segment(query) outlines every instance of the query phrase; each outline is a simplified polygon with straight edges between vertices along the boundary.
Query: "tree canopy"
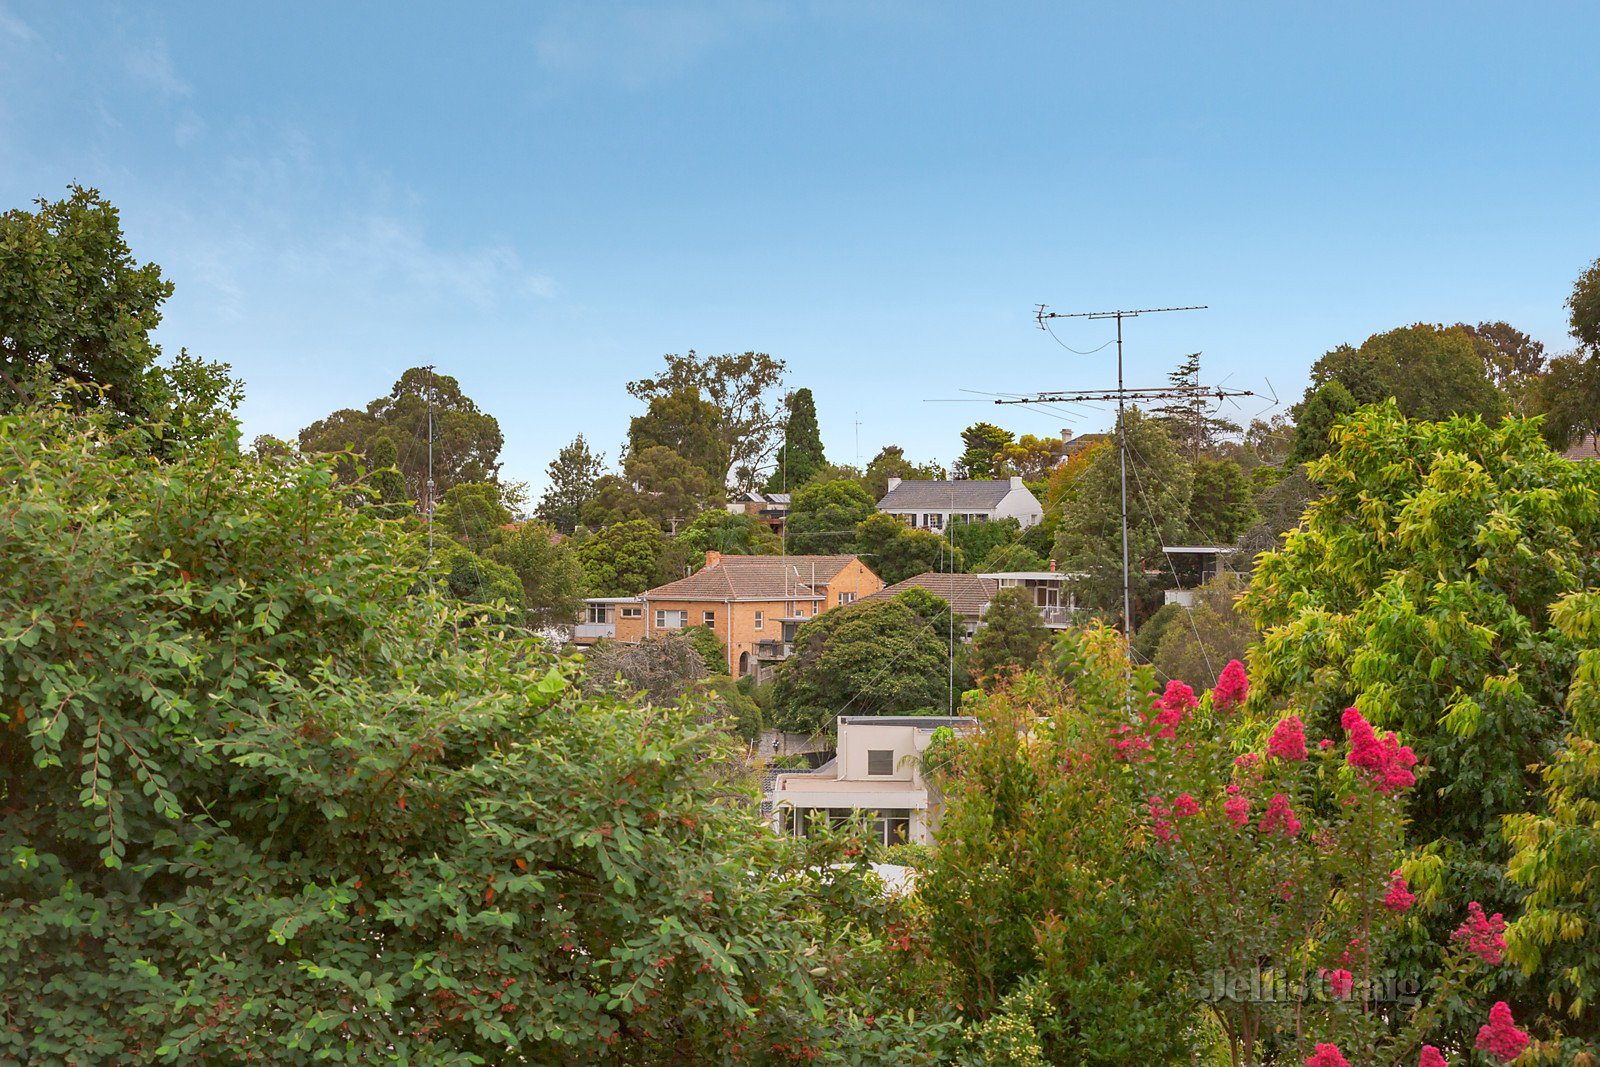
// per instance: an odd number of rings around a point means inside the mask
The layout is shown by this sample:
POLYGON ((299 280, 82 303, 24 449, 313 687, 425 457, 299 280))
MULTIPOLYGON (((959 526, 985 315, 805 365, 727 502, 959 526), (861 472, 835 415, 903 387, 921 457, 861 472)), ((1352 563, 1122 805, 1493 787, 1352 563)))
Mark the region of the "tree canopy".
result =
POLYGON ((489 559, 508 568, 521 583, 525 625, 535 629, 568 625, 578 618, 582 605, 583 571, 573 547, 545 522, 532 520, 498 532, 493 544, 486 552, 489 559))
POLYGON ((894 445, 883 447, 870 462, 860 477, 863 487, 874 502, 882 499, 887 493, 888 478, 895 477, 905 480, 942 480, 947 476, 944 468, 936 463, 916 464, 906 458, 902 447, 894 445))
POLYGON ((327 464, 274 465, 212 452, 156 466, 117 456, 97 428, 7 415, 0 429, 0 696, 8 712, 0 737, 0 928, 1 1059, 17 1062, 174 1062, 369 1063, 375 1054, 413 1063, 528 1062, 774 1062, 792 1050, 827 1063, 886 1062, 939 1043, 938 1031, 868 991, 894 977, 879 962, 894 911, 835 847, 778 839, 742 805, 717 802, 711 773, 727 742, 688 706, 642 708, 613 694, 584 695, 575 676, 580 664, 503 635, 484 641, 435 598, 408 595, 416 573, 394 565, 409 534, 351 507, 327 464), (833 900, 865 902, 850 922, 833 900))
POLYGON ((889 585, 928 571, 957 572, 962 570, 965 561, 961 550, 946 543, 942 537, 932 531, 912 528, 893 516, 880 512, 874 512, 856 526, 854 550, 872 570, 889 585))
POLYGON ((547 468, 548 485, 536 509, 537 516, 550 524, 562 534, 572 534, 581 519, 583 508, 593 494, 595 484, 604 471, 604 455, 593 452, 581 432, 567 445, 560 449, 547 468))
MULTIPOLYGON (((429 410, 431 402, 433 506, 457 484, 497 481, 503 439, 498 422, 463 394, 456 379, 424 367, 407 369, 388 394, 371 401, 364 410, 341 409, 299 431, 299 446, 306 453, 335 453, 347 450, 368 458, 377 437, 388 437, 398 449, 398 468, 405 475, 408 492, 421 506, 429 507, 429 410)), ((346 464, 339 465, 344 477, 354 476, 346 464)))
POLYGON ((989 423, 980 421, 963 430, 961 434, 964 450, 955 463, 955 477, 965 479, 991 479, 1000 477, 1005 449, 1013 444, 1015 438, 1012 432, 989 423))
POLYGON ((695 390, 717 410, 729 467, 712 480, 719 488, 727 482, 742 490, 754 487, 758 470, 777 445, 781 405, 775 394, 782 381, 785 361, 757 351, 704 357, 691 350, 685 354, 665 354, 666 369, 657 375, 628 383, 628 393, 646 402, 688 389, 695 390))
POLYGON ((155 263, 137 263, 124 238, 117 209, 96 190, 73 185, 66 200, 36 200, 37 211, 9 210, 0 216, 0 413, 26 403, 52 403, 58 393, 76 406, 110 412, 122 427, 158 428, 167 446, 145 441, 136 447, 163 453, 186 441, 236 440, 232 413, 242 394, 225 364, 208 363, 181 352, 168 366, 158 362, 162 349, 150 338, 174 289, 155 263))
POLYGON ((686 385, 649 398, 646 414, 631 419, 628 438, 629 460, 657 447, 664 448, 702 472, 707 486, 721 488, 727 476, 731 443, 722 422, 723 414, 715 404, 703 399, 698 386, 686 385))
POLYGON ((976 678, 994 680, 1009 672, 1027 671, 1038 664, 1047 643, 1049 632, 1029 590, 1020 586, 1011 586, 998 591, 988 608, 972 643, 971 669, 976 678))
POLYGON ((814 481, 791 494, 791 507, 786 522, 787 551, 798 554, 841 554, 854 552, 857 525, 876 512, 876 503, 854 479, 836 479, 827 481, 814 481))
POLYGON ((657 526, 647 521, 635 519, 617 523, 598 532, 582 543, 577 552, 584 572, 584 596, 635 596, 662 582, 661 566, 667 547, 666 538, 657 526))
POLYGON ((789 394, 784 401, 786 412, 783 427, 783 441, 779 448, 774 469, 766 484, 767 492, 784 492, 805 484, 824 468, 826 460, 820 435, 814 398, 810 389, 802 388, 789 394))
POLYGON ((1437 420, 1458 414, 1496 418, 1505 411, 1504 399, 1490 378, 1472 334, 1462 326, 1444 327, 1420 323, 1372 335, 1358 347, 1343 345, 1325 354, 1312 366, 1307 398, 1322 384, 1335 380, 1346 388, 1358 404, 1376 403, 1393 397, 1406 417, 1437 420))

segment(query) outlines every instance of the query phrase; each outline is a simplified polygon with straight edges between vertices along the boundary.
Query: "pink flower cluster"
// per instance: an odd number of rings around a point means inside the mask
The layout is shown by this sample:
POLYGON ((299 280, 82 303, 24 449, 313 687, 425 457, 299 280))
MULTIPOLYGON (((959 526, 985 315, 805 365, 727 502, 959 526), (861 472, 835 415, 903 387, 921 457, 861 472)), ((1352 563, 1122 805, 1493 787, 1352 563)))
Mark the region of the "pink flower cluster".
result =
POLYGON ((1488 1024, 1479 1029, 1475 1046, 1504 1063, 1508 1063, 1516 1059, 1530 1042, 1528 1034, 1515 1026, 1511 1012, 1505 1001, 1496 1003, 1491 1010, 1488 1024))
POLYGON ((1154 702, 1152 724, 1160 727, 1155 736, 1159 739, 1169 739, 1174 737, 1176 728, 1188 714, 1198 706, 1193 689, 1183 682, 1173 679, 1168 682, 1165 692, 1154 702))
POLYGON ((1493 967, 1502 961, 1506 947, 1503 935, 1506 925, 1500 912, 1487 917, 1482 907, 1477 901, 1471 901, 1468 908, 1468 918, 1451 934, 1451 942, 1465 943, 1468 950, 1493 967))
POLYGON ((1159 797, 1154 795, 1149 798, 1148 807, 1152 822, 1153 831, 1159 841, 1164 842, 1170 841, 1175 833, 1175 826, 1168 818, 1172 811, 1164 805, 1159 797))
POLYGON ((1314 1054, 1304 1060, 1304 1067, 1350 1067, 1348 1062, 1335 1044, 1327 1043, 1318 1043, 1315 1048, 1314 1054))
POLYGON ((1223 804, 1225 814, 1236 827, 1244 827, 1250 820, 1249 812, 1250 802, 1248 798, 1240 794, 1240 787, 1236 784, 1230 784, 1226 790, 1230 797, 1223 804))
POLYGON ((1267 745, 1267 757, 1296 762, 1303 761, 1307 758, 1306 740, 1302 722, 1298 717, 1291 715, 1280 721, 1272 732, 1267 745))
POLYGON ((1330 991, 1335 998, 1344 999, 1349 997, 1353 989, 1354 979, 1352 974, 1349 970, 1337 969, 1326 973, 1330 991))
POLYGON ((1174 802, 1174 814, 1179 817, 1185 817, 1197 815, 1200 811, 1199 805, 1192 795, 1185 793, 1179 795, 1174 802))
POLYGON ((1349 707, 1343 714, 1342 725, 1350 737, 1351 750, 1346 760, 1351 766, 1366 770, 1371 774, 1374 785, 1381 792, 1386 793, 1413 785, 1416 778, 1410 769, 1418 761, 1411 747, 1400 745, 1393 731, 1380 740, 1371 726, 1355 707, 1349 707))
POLYGON ((1248 697, 1249 685, 1245 669, 1238 659, 1231 660, 1222 671, 1212 692, 1213 708, 1218 712, 1227 713, 1242 705, 1248 697))
POLYGON ((1384 907, 1393 912, 1402 913, 1408 910, 1415 902, 1415 894, 1411 893, 1401 871, 1395 870, 1392 874, 1392 879, 1384 900, 1384 907))
POLYGON ((1436 1047, 1431 1045, 1423 1045, 1417 1067, 1449 1067, 1448 1063, 1436 1047))
POLYGON ((1292 837, 1297 836, 1302 827, 1301 823, 1295 816, 1284 793, 1276 793, 1269 802, 1267 809, 1258 824, 1259 830, 1264 833, 1282 832, 1285 836, 1292 837))

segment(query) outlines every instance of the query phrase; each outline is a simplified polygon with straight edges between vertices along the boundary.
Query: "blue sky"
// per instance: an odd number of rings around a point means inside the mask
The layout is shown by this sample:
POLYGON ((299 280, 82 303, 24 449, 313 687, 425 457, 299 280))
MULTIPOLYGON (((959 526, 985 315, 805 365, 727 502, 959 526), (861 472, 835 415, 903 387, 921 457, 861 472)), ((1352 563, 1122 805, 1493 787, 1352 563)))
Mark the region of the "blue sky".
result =
MULTIPOLYGON (((159 340, 232 365, 246 383, 245 432, 288 435, 335 408, 365 404, 410 366, 433 361, 502 422, 506 475, 539 484, 554 451, 580 431, 613 459, 637 405, 623 388, 671 351, 767 351, 789 362, 789 385, 813 388, 830 459, 864 459, 893 442, 918 459, 952 460, 961 427, 982 417, 1036 434, 1103 429, 1105 418, 936 401, 992 392, 1098 387, 1115 379, 1112 350, 1076 356, 1033 327, 1034 303, 1070 310, 1208 303, 1208 312, 1144 318, 1127 326, 1129 383, 1156 382, 1187 351, 1202 350, 1207 379, 1297 398, 1311 363, 1329 347, 1409 322, 1506 319, 1557 349, 1568 347, 1562 304, 1576 275, 1600 253, 1600 6, 1584 3, 934 5, 889 3, 461 4, 453 12, 383 4, 76 4, 0 2, 0 208, 18 207, 77 182, 98 187, 119 206, 135 255, 158 262, 176 287, 159 340)), ((1061 328, 1066 344, 1091 350, 1112 335, 1104 322, 1061 328)))

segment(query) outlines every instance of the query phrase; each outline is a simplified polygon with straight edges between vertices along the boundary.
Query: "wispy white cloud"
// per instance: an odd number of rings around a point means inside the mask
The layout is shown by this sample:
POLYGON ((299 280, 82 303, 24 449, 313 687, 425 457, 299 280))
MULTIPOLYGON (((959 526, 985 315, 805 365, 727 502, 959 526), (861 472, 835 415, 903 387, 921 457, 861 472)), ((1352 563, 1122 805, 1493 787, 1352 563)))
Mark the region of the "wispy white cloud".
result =
POLYGON ((191 86, 177 74, 164 42, 154 41, 131 51, 125 58, 126 70, 139 82, 169 98, 187 98, 192 92, 191 86))
POLYGON ((37 40, 37 35, 28 24, 0 7, 0 38, 6 38, 23 43, 31 43, 37 40))
POLYGON ((723 0, 719 2, 667 3, 618 7, 568 6, 560 9, 534 37, 534 56, 540 68, 550 74, 596 76, 617 82, 629 89, 639 89, 692 67, 706 56, 734 39, 744 29, 772 18, 781 10, 776 5, 748 0, 723 0))

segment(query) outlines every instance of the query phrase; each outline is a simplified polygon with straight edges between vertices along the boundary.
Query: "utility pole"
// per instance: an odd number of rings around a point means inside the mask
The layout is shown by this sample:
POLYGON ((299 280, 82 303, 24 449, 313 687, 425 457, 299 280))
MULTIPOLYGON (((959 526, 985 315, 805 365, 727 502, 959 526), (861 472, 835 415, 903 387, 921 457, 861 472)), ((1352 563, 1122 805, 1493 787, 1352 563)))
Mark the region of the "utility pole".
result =
POLYGON ((428 540, 428 560, 431 568, 434 551, 434 540, 433 521, 435 484, 433 474, 433 377, 434 365, 425 366, 428 373, 427 386, 427 474, 425 498, 426 505, 428 540))
MULTIPOLYGON (((1035 318, 1040 329, 1048 332, 1047 320, 1058 319, 1116 320, 1117 386, 1115 391, 1085 391, 1040 393, 1035 396, 1018 399, 997 399, 996 404, 1101 401, 1114 399, 1117 404, 1117 423, 1120 471, 1120 511, 1124 635, 1131 665, 1131 643, 1133 632, 1131 609, 1131 587, 1127 490, 1127 449, 1125 419, 1126 401, 1142 399, 1165 399, 1183 392, 1170 389, 1130 390, 1125 387, 1123 320, 1149 314, 1204 310, 1206 306, 1194 306, 1070 313, 1049 312, 1044 303, 1036 306, 1035 318)), ((1219 389, 1216 395, 1248 395, 1243 391, 1225 392, 1219 389)))

